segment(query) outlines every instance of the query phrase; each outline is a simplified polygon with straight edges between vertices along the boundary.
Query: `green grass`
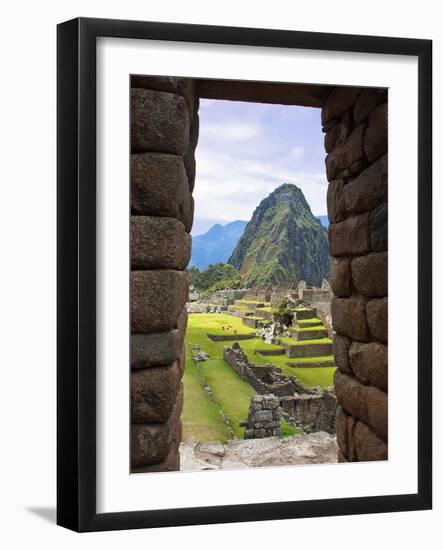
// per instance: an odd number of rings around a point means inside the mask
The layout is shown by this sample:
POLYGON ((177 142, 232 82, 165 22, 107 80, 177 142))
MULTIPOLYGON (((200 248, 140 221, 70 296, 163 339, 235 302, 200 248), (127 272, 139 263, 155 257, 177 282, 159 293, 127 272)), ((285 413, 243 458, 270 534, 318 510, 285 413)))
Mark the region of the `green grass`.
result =
POLYGON ((218 410, 208 394, 203 387, 197 370, 190 356, 190 352, 188 347, 186 357, 186 366, 183 378, 184 388, 184 403, 181 417, 183 432, 183 440, 209 441, 216 440, 223 442, 230 438, 230 432, 218 410))
MULTIPOLYGON (((255 394, 255 390, 236 373, 222 358, 224 345, 231 345, 226 342, 215 342, 206 337, 206 333, 227 334, 221 327, 230 325, 239 334, 251 333, 250 328, 242 325, 242 319, 225 314, 190 314, 186 336, 187 357, 184 378, 184 406, 182 415, 183 431, 183 439, 203 441, 213 440, 226 441, 230 436, 230 431, 224 422, 217 405, 222 409, 225 416, 229 418, 235 437, 243 438, 244 429, 239 426, 239 421, 246 420, 251 396, 255 394), (189 343, 198 345, 212 358, 198 364, 198 370, 190 357, 189 343), (203 386, 204 381, 210 386, 217 404, 213 402, 203 386)), ((288 356, 282 355, 265 357, 258 354, 256 349, 281 349, 281 345, 265 344, 259 337, 249 340, 243 340, 239 342, 250 361, 260 365, 272 363, 281 368, 283 373, 294 376, 303 384, 309 386, 331 386, 335 367, 314 368, 304 367, 299 369, 287 366, 288 356)), ((282 420, 281 428, 283 436, 295 435, 302 432, 282 420)), ((330 358, 300 358, 304 363, 316 360, 326 360, 330 358)), ((331 341, 322 338, 321 343, 331 341)), ((289 359, 293 364, 298 359, 289 359)))
POLYGON ((307 332, 315 330, 316 331, 325 331, 327 330, 326 327, 322 326, 317 327, 317 326, 311 327, 313 326, 308 326, 310 327, 304 327, 300 328, 296 327, 290 329, 291 331, 298 332, 307 332))
POLYGON ((226 314, 194 314, 199 316, 198 320, 190 313, 188 327, 188 331, 193 329, 196 334, 200 333, 204 336, 205 334, 226 335, 232 335, 234 340, 236 334, 249 334, 256 335, 253 330, 242 323, 242 318, 237 317, 226 314), (191 318, 193 319, 192 323, 193 327, 190 326, 191 318))
POLYGON ((206 361, 200 363, 206 380, 212 390, 217 401, 221 408, 230 420, 233 431, 237 438, 243 438, 244 432, 244 428, 239 426, 239 422, 247 419, 248 411, 251 397, 257 392, 246 382, 222 359, 214 359, 216 360, 206 361))
POLYGON ((284 420, 282 419, 280 424, 281 434, 283 437, 287 437, 295 435, 300 435, 303 433, 300 429, 293 426, 284 420))
MULTIPOLYGON (((299 368, 287 366, 287 362, 295 363, 298 361, 303 363, 310 362, 321 361, 330 359, 330 356, 317 357, 313 358, 288 358, 286 354, 282 355, 268 356, 262 356, 256 351, 263 349, 279 349, 282 347, 272 344, 265 344, 259 339, 241 341, 240 345, 250 361, 258 365, 273 364, 281 368, 283 373, 297 378, 300 383, 310 387, 314 386, 329 387, 333 385, 333 375, 335 371, 335 367, 314 367, 312 368, 306 367, 299 368)), ((327 339, 321 339, 322 342, 327 339)))
POLYGON ((332 343, 332 340, 330 338, 326 338, 307 340, 303 340, 299 341, 294 339, 290 337, 284 337, 280 339, 282 343, 285 343, 291 345, 304 345, 321 344, 325 344, 332 343))
POLYGON ((256 315, 251 315, 253 316, 248 316, 248 318, 256 320, 263 321, 271 322, 271 319, 263 318, 264 317, 259 317, 256 315))
MULTIPOLYGON (((336 367, 332 367, 296 368, 286 366, 286 368, 293 372, 298 381, 305 386, 312 386, 329 387, 333 385, 333 378, 336 367)), ((284 373, 289 374, 287 370, 284 373)))
POLYGON ((234 305, 243 305, 258 304, 262 304, 264 305, 258 309, 262 309, 264 307, 270 307, 271 305, 271 303, 258 300, 235 300, 234 303, 234 305))
POLYGON ((321 363, 329 361, 334 360, 334 358, 331 354, 330 356, 308 357, 300 357, 290 358, 290 359, 286 357, 286 361, 294 364, 301 363, 299 364, 314 363, 321 363))
POLYGON ((316 325, 318 324, 322 324, 322 320, 317 317, 312 317, 312 318, 300 320, 296 320, 301 324, 312 324, 316 325))

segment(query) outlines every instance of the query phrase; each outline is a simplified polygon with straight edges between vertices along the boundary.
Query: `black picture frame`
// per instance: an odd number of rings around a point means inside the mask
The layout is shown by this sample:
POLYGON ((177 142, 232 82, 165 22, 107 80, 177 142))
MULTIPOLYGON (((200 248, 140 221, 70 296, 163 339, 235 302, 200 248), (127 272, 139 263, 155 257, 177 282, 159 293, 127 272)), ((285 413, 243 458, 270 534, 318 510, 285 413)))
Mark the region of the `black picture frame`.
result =
POLYGON ((58 223, 57 360, 57 524, 76 531, 93 531, 327 516, 431 509, 432 503, 432 146, 432 42, 428 40, 211 26, 149 22, 79 18, 58 25, 57 136, 58 223), (416 494, 220 506, 97 514, 96 509, 96 173, 96 41, 98 37, 143 39, 349 52, 408 55, 418 57, 419 86, 418 95, 418 301, 418 489, 416 494))

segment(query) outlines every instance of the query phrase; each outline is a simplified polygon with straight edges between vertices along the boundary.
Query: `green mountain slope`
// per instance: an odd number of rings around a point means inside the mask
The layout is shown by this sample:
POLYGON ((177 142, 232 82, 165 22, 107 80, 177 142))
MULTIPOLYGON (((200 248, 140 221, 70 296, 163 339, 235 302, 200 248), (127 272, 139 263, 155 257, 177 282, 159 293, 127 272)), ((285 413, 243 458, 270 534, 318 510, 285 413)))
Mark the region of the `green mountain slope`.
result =
POLYGON ((330 263, 328 249, 327 234, 318 219, 314 217, 302 191, 296 185, 285 183, 279 187, 260 203, 246 227, 242 236, 228 261, 237 268, 249 287, 263 284, 276 286, 305 280, 308 285, 320 286, 324 277, 329 279, 330 263))

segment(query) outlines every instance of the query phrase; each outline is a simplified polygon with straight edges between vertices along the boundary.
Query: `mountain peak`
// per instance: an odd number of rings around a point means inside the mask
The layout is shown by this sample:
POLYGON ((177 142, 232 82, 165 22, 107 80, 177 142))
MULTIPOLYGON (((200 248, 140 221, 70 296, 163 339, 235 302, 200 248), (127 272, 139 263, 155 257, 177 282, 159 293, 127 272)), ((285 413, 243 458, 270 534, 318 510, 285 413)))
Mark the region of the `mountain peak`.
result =
POLYGON ((196 267, 202 271, 212 264, 223 263, 227 261, 242 234, 247 222, 241 220, 237 220, 224 225, 217 223, 210 227, 206 233, 193 237, 192 248, 192 254, 190 262, 190 267, 196 267))
POLYGON ((268 284, 277 285, 306 280, 309 285, 320 286, 323 279, 329 277, 329 258, 326 234, 318 219, 314 217, 301 189, 293 184, 284 182, 259 204, 229 260, 240 272, 248 285, 268 284))

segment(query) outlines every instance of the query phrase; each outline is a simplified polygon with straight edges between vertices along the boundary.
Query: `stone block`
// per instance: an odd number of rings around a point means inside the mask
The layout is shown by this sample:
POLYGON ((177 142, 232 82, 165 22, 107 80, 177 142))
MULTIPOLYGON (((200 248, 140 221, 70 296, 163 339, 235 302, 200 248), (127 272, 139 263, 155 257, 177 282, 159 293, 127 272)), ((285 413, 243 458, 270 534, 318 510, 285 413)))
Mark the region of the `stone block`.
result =
POLYGON ((132 212, 136 214, 177 218, 184 223, 186 231, 190 232, 192 226, 194 205, 188 184, 188 180, 183 160, 180 156, 159 153, 131 154, 131 202, 132 212))
POLYGON ((348 461, 345 455, 339 450, 338 449, 337 459, 338 463, 347 463, 348 461))
POLYGON ((381 103, 386 102, 387 98, 387 89, 373 88, 363 89, 354 106, 353 111, 353 116, 355 123, 359 123, 366 119, 373 110, 381 103))
POLYGON ((169 270, 156 270, 154 271, 131 271, 131 331, 135 333, 146 332, 162 332, 174 328, 185 305, 188 295, 188 272, 169 270))
POLYGON ((347 416, 347 423, 348 445, 348 460, 352 462, 357 460, 355 448, 354 433, 354 429, 357 422, 357 419, 352 416, 347 416))
POLYGON ((371 114, 369 118, 369 124, 364 137, 364 150, 367 158, 371 163, 387 151, 388 139, 388 112, 387 103, 383 103, 376 108, 371 114))
POLYGON ((180 385, 181 372, 177 361, 170 366, 150 367, 152 368, 134 370, 131 374, 131 422, 144 424, 162 422, 166 422, 169 418, 176 400, 178 390, 180 385))
POLYGON ((189 150, 185 156, 184 161, 188 179, 188 183, 190 191, 192 192, 194 188, 195 183, 196 169, 196 162, 194 152, 193 150, 189 150))
POLYGON ((337 443, 340 450, 345 456, 348 456, 348 441, 347 420, 347 416, 342 407, 338 405, 336 412, 336 423, 337 443))
POLYGON ((346 215, 345 205, 344 198, 344 184, 343 180, 337 180, 329 183, 327 190, 327 209, 329 221, 332 223, 335 222, 339 222, 345 219, 346 215))
POLYGON ((363 422, 357 421, 354 430, 354 441, 357 458, 360 461, 376 461, 387 460, 388 456, 388 449, 386 443, 376 435, 374 431, 363 422))
POLYGON ((386 392, 388 387, 388 361, 387 346, 383 344, 375 342, 367 343, 353 342, 350 347, 349 354, 351 367, 356 377, 363 381, 368 383, 386 392))
POLYGON ((169 452, 167 456, 164 460, 159 463, 148 466, 140 467, 132 467, 131 470, 132 473, 154 473, 158 472, 179 471, 180 469, 180 456, 177 445, 171 445, 169 452))
POLYGON ((136 88, 131 88, 131 149, 133 153, 154 152, 171 153, 181 155, 187 150, 189 143, 190 123, 189 110, 183 97, 179 94, 136 88))
POLYGON ((332 324, 335 331, 344 336, 348 336, 354 340, 365 342, 370 340, 370 334, 368 325, 366 319, 366 309, 365 311, 366 300, 358 296, 354 296, 350 298, 333 298, 331 304, 331 308, 332 324))
POLYGON ((334 384, 337 401, 343 408, 345 412, 363 421, 367 422, 368 416, 367 397, 368 387, 360 383, 353 377, 349 376, 338 369, 334 373, 334 384))
POLYGON ((273 416, 272 411, 267 409, 262 409, 264 410, 259 410, 255 412, 255 418, 257 422, 272 422, 273 420, 273 416))
POLYGON ((367 422, 384 441, 387 441, 387 437, 388 425, 387 421, 388 415, 388 405, 387 394, 374 387, 369 386, 367 390, 367 422))
POLYGON ((369 232, 370 246, 373 251, 383 251, 388 249, 388 211, 387 204, 381 204, 372 211, 369 216, 369 232))
POLYGON ((350 133, 352 121, 351 120, 350 109, 343 114, 343 115, 339 121, 333 126, 329 130, 325 135, 324 142, 325 149, 327 153, 330 153, 336 146, 344 141, 350 133))
POLYGON ((143 467, 162 462, 167 456, 170 450, 171 438, 171 432, 169 423, 146 424, 131 424, 131 468, 143 467))
POLYGON ((351 293, 351 270, 349 258, 331 258, 331 273, 330 282, 331 288, 335 296, 342 297, 349 297, 351 293))
POLYGON ((328 181, 332 181, 337 178, 341 171, 347 169, 360 160, 364 158, 363 145, 363 140, 365 125, 361 124, 354 129, 351 134, 330 153, 326 156, 326 169, 328 181))
POLYGON ((367 161, 363 158, 353 163, 347 168, 338 172, 335 179, 344 179, 348 180, 351 178, 355 178, 367 165, 367 161))
POLYGON ((341 87, 335 87, 328 96, 322 109, 321 117, 322 125, 324 126, 331 120, 337 117, 346 111, 349 107, 353 106, 357 99, 361 90, 360 88, 348 87, 345 86, 341 87))
POLYGON ((197 145, 199 136, 199 116, 198 111, 196 108, 193 113, 191 123, 190 146, 189 150, 194 151, 197 145))
POLYGON ((331 256, 342 256, 360 254, 364 254, 369 251, 368 218, 368 213, 363 213, 340 222, 330 224, 328 230, 330 252, 331 256))
POLYGON ((188 105, 189 109, 194 110, 195 100, 194 87, 194 83, 193 79, 181 78, 179 77, 163 76, 131 75, 131 87, 168 92, 182 95, 185 99, 188 105))
POLYGON ((177 360, 183 341, 179 330, 176 329, 166 332, 143 334, 131 334, 131 368, 136 369, 142 369, 154 366, 168 365, 177 360))
POLYGON ((366 305, 366 309, 368 325, 371 333, 375 338, 383 342, 387 343, 388 339, 388 298, 382 298, 380 299, 373 299, 368 301, 366 305))
POLYGON ((185 344, 183 344, 181 349, 179 353, 178 359, 178 363, 181 374, 183 375, 185 369, 186 359, 186 355, 185 344))
POLYGON ((180 341, 183 342, 184 340, 185 335, 188 322, 188 313, 186 307, 185 307, 180 315, 180 316, 177 322, 177 329, 179 333, 180 341))
POLYGON ((358 213, 368 211, 381 203, 386 201, 387 197, 387 155, 383 155, 380 159, 375 162, 360 173, 359 176, 345 186, 343 190, 343 207, 347 212, 358 213))
POLYGON ((351 366, 349 354, 349 350, 352 342, 349 337, 338 334, 334 334, 333 339, 333 353, 336 366, 341 370, 349 374, 353 373, 351 366))
POLYGON ((360 294, 367 297, 382 297, 387 295, 388 289, 388 256, 387 252, 381 252, 377 253, 370 253, 366 255, 354 258, 351 263, 352 276, 353 284, 360 294))
POLYGON ((191 236, 187 234, 183 223, 175 218, 146 216, 131 216, 131 269, 154 269, 158 268, 169 269, 185 269, 189 261, 191 252, 191 236))

